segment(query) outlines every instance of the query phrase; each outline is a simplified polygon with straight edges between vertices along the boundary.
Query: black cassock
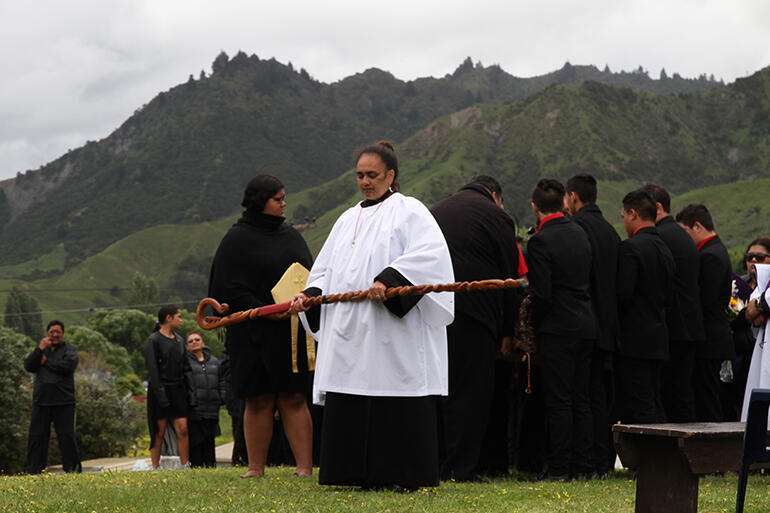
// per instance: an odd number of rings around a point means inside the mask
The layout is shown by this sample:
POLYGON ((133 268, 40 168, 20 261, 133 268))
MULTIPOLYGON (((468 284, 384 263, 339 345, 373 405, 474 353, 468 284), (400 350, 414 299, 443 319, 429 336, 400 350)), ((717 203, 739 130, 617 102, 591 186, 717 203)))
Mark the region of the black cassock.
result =
MULTIPOLYGON (((449 396, 441 399, 441 479, 473 480, 479 472, 507 472, 507 382, 497 382, 500 389, 496 391, 495 358, 501 337, 513 335, 519 303, 519 293, 512 289, 464 293, 455 295, 455 321, 447 328, 449 365, 449 396), (488 432, 486 455, 493 454, 503 455, 503 461, 494 465, 489 457, 481 457, 482 445, 488 432), (495 405, 497 429, 488 429, 494 397, 499 398, 495 405)), ((431 211, 442 231, 449 247, 456 281, 518 278, 519 255, 514 224, 510 216, 497 206, 489 192, 478 184, 470 184, 433 206, 431 211)), ((500 362, 501 370, 509 371, 510 363, 500 362)))

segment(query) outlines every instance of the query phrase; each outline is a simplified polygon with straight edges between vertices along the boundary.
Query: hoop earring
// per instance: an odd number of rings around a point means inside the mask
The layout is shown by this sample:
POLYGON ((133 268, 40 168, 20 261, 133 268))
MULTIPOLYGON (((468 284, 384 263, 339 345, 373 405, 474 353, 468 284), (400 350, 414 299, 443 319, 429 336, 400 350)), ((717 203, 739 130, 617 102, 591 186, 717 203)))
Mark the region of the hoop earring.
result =
POLYGON ((392 183, 391 185, 389 185, 388 189, 390 193, 393 193, 394 191, 392 183))

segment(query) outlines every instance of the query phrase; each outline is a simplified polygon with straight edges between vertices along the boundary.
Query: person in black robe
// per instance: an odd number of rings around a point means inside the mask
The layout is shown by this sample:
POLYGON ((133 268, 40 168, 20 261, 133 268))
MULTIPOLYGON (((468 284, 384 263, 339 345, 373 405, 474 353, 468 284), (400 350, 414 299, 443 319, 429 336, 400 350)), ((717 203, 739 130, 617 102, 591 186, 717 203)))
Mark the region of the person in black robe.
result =
POLYGON ((588 477, 593 473, 590 452, 592 445, 592 419, 589 395, 590 363, 596 332, 595 318, 590 296, 591 246, 585 231, 562 214, 565 191, 562 184, 552 179, 541 179, 532 193, 532 208, 539 222, 537 232, 527 243, 527 262, 535 337, 542 375, 548 429, 547 478, 551 480, 564 480, 588 477))
MULTIPOLYGON (((505 458, 503 465, 495 465, 497 472, 507 472, 507 401, 505 397, 510 379, 510 362, 500 361, 502 374, 508 374, 508 381, 496 381, 496 354, 500 350, 510 354, 520 295, 513 289, 456 295, 455 321, 447 328, 449 368, 449 396, 441 399, 440 410, 440 451, 441 479, 453 478, 458 481, 477 481, 480 477, 479 457, 489 424, 492 400, 497 395, 495 416, 497 429, 490 431, 490 436, 502 431, 502 436, 494 436, 498 442, 491 451, 505 458)), ((439 202, 430 209, 443 233, 449 248, 456 281, 519 278, 519 256, 514 221, 502 208, 503 202, 501 186, 493 177, 478 175, 453 195, 439 202)))
POLYGON ((672 295, 666 309, 666 324, 669 336, 669 360, 665 363, 662 371, 663 379, 661 394, 667 422, 695 422, 695 401, 692 381, 695 358, 696 344, 704 338, 703 319, 699 297, 699 258, 697 249, 692 239, 670 214, 670 196, 663 187, 650 183, 641 188, 650 194, 656 202, 656 229, 671 252, 675 263, 675 271, 672 295))
POLYGON ((617 280, 621 346, 615 360, 617 418, 624 423, 657 423, 666 421, 660 393, 662 364, 668 357, 668 332, 666 324, 666 306, 670 300, 674 275, 674 258, 655 228, 656 208, 654 199, 645 191, 637 190, 629 193, 624 197, 622 214, 628 238, 621 242, 618 264, 618 276, 617 280))
POLYGON ((689 204, 677 214, 676 220, 692 238, 698 248, 700 265, 699 274, 700 302, 703 314, 704 340, 697 345, 693 375, 696 418, 697 422, 720 422, 724 420, 720 395, 720 369, 723 361, 735 359, 735 351, 732 335, 726 313, 732 291, 732 269, 727 249, 715 232, 712 218, 707 208, 701 204, 689 204))
POLYGON ((597 336, 593 352, 591 356, 590 393, 593 428, 593 439, 592 454, 594 469, 597 475, 604 475, 614 467, 614 452, 611 448, 611 422, 609 414, 612 402, 612 373, 610 369, 612 356, 617 351, 619 332, 616 293, 617 263, 620 244, 620 237, 610 223, 605 219, 596 203, 597 197, 597 182, 591 175, 576 175, 567 181, 567 201, 571 215, 570 219, 583 228, 591 244, 592 254, 590 288, 591 300, 596 320, 597 336))
MULTIPOLYGON (((277 406, 297 463, 296 473, 301 476, 312 475, 312 423, 306 400, 306 393, 312 374, 308 369, 306 344, 298 344, 297 364, 298 372, 292 372, 291 331, 288 312, 258 318, 226 327, 232 389, 235 397, 245 399, 244 430, 250 468, 242 477, 263 476, 272 433, 275 406, 277 406)), ((270 175, 257 175, 247 185, 241 205, 246 208, 241 218, 229 230, 219 245, 212 264, 209 285, 209 296, 229 306, 231 313, 275 303, 270 292, 292 263, 297 262, 309 269, 312 265, 312 257, 304 240, 298 231, 284 223, 285 189, 280 180, 270 175)), ((305 331, 300 326, 297 340, 305 341, 305 331)))

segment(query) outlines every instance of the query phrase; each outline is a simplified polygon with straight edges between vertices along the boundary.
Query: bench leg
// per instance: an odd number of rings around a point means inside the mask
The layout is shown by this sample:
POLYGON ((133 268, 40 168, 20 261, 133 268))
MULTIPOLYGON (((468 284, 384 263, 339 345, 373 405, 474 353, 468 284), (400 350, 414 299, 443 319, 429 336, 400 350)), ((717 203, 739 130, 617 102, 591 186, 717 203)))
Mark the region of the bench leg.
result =
POLYGON ((678 448, 676 439, 670 438, 639 439, 637 448, 639 456, 637 471, 636 504, 635 513, 696 513, 698 501, 698 476, 692 474, 684 458, 678 448))

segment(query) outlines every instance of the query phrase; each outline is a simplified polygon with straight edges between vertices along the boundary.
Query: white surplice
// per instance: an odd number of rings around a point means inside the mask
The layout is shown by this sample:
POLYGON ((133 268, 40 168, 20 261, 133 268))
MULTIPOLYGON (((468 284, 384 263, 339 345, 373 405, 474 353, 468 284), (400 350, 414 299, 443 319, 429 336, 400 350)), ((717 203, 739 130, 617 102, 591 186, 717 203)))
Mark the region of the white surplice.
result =
MULTIPOLYGON (((382 305, 368 300, 321 305, 320 327, 317 332, 311 331, 304 314, 299 314, 306 330, 319 340, 312 400, 317 404, 324 404, 326 392, 371 396, 415 397, 448 394, 448 364, 446 327, 454 318, 454 293, 427 293, 402 319, 395 316, 382 305)), ((416 199, 395 193, 382 202, 363 209, 359 203, 342 214, 333 227, 311 270, 306 288, 317 287, 327 294, 370 289, 375 277, 388 267, 395 269, 414 285, 454 282, 454 276, 449 251, 442 232, 426 207, 416 199)))
MULTIPOLYGON (((747 380, 741 416, 741 421, 745 423, 747 416, 750 396, 752 388, 770 388, 770 344, 770 320, 758 329, 747 380)), ((764 293, 765 301, 770 302, 770 291, 768 287, 770 280, 770 264, 755 264, 757 282, 757 286, 750 296, 750 300, 754 300, 764 293)))

